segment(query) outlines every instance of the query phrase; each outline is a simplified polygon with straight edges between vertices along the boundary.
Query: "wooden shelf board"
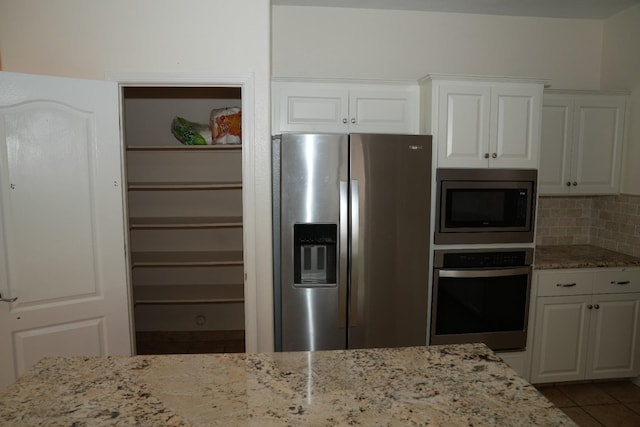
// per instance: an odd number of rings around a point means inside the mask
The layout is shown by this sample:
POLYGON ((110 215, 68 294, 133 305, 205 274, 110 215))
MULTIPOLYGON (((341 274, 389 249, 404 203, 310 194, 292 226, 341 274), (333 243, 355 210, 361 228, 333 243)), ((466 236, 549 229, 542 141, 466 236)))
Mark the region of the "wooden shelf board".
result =
POLYGON ((133 217, 129 219, 129 225, 131 229, 173 229, 196 228, 240 228, 243 224, 242 217, 133 217))
POLYGON ((217 145, 163 145, 143 146, 129 145, 125 148, 129 151, 242 151, 242 144, 219 144, 217 145))
POLYGON ((131 252, 131 267, 167 267, 228 266, 243 265, 243 255, 242 251, 208 251, 204 252, 131 252))
POLYGON ((229 303, 244 302, 243 291, 243 284, 222 284, 220 285, 142 285, 133 287, 134 298, 135 304, 181 304, 204 303, 229 303))
POLYGON ((238 189, 242 189, 242 182, 130 182, 128 185, 128 190, 133 191, 147 191, 178 190, 215 190, 238 189))

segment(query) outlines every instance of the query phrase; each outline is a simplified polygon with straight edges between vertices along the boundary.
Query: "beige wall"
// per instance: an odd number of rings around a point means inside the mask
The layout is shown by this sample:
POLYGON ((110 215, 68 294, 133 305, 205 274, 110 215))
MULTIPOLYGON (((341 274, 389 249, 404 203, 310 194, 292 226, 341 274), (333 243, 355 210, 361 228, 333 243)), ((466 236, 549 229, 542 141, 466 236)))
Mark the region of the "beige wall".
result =
POLYGON ((430 73, 479 74, 547 78, 554 88, 575 89, 599 89, 600 80, 603 22, 598 20, 578 20, 477 15, 363 9, 274 6, 272 26, 273 50, 272 57, 273 75, 279 77, 328 77, 406 79, 416 79, 430 73))
POLYGON ((602 63, 602 89, 627 89, 631 90, 628 127, 627 128, 627 150, 624 157, 622 184, 622 192, 630 194, 640 194, 640 169, 639 165, 640 157, 640 4, 632 8, 622 12, 605 21, 602 63))
POLYGON ((254 127, 255 131, 253 167, 256 177, 254 186, 256 253, 257 290, 248 299, 257 307, 248 309, 255 315, 253 333, 258 336, 248 336, 248 343, 255 341, 259 350, 273 349, 271 256, 270 183, 270 121, 269 117, 270 57, 270 0, 72 0, 1 0, 0 5, 0 50, 2 69, 8 71, 104 80, 107 73, 185 73, 218 74, 251 73, 254 78, 254 127))

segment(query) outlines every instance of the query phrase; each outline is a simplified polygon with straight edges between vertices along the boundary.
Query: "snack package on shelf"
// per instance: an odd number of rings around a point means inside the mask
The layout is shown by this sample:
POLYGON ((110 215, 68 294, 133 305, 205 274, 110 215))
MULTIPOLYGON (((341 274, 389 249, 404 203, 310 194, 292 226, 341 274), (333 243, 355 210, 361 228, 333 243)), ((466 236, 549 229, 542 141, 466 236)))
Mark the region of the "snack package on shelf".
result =
POLYGON ((210 117, 210 125, 213 143, 216 144, 241 144, 242 118, 241 109, 236 107, 228 107, 230 108, 216 109, 212 109, 210 117))
POLYGON ((186 145, 208 145, 212 144, 212 136, 211 131, 208 125, 192 122, 177 116, 173 118, 171 125, 171 132, 180 142, 186 145))

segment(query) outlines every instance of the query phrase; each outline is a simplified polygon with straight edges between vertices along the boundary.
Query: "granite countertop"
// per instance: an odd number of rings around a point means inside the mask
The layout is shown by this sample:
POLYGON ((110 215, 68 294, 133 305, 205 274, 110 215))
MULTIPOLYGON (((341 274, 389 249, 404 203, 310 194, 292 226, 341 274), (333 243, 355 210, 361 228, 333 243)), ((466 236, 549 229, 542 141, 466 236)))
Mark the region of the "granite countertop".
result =
POLYGON ((534 269, 588 268, 603 267, 619 267, 640 266, 640 258, 635 257, 591 245, 566 245, 562 246, 537 246, 535 250, 534 269))
POLYGON ((87 357, 45 358, 0 394, 0 425, 137 426, 345 426, 576 426, 573 422, 482 343, 442 346, 308 352, 148 356, 91 358, 87 357))

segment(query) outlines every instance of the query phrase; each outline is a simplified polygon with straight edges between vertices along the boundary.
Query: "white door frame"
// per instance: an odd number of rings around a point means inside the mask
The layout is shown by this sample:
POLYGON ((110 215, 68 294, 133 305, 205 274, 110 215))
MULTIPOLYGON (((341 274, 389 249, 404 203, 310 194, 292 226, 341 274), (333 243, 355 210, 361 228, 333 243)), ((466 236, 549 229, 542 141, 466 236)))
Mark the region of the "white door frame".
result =
MULTIPOLYGON (((121 118, 123 110, 122 88, 128 86, 168 86, 209 87, 213 86, 224 87, 241 87, 242 117, 242 134, 243 144, 242 153, 243 199, 243 236, 244 268, 244 305, 245 327, 245 351, 255 353, 258 349, 257 300, 256 243, 255 174, 255 118, 254 77, 253 73, 222 74, 162 73, 107 73, 106 79, 118 82, 120 87, 120 96, 121 118)), ((129 292, 132 292, 130 269, 127 270, 129 292)), ((131 335, 133 341, 135 336, 134 325, 131 321, 131 335)), ((121 126, 121 143, 124 144, 124 131, 121 126)), ((126 207, 126 193, 123 188, 123 203, 126 207)), ((134 307, 130 307, 130 317, 133 318, 131 311, 134 307)), ((122 153, 124 165, 125 149, 122 153)), ((125 172, 123 167, 123 183, 125 172)), ((126 222, 128 216, 124 215, 126 222)))

